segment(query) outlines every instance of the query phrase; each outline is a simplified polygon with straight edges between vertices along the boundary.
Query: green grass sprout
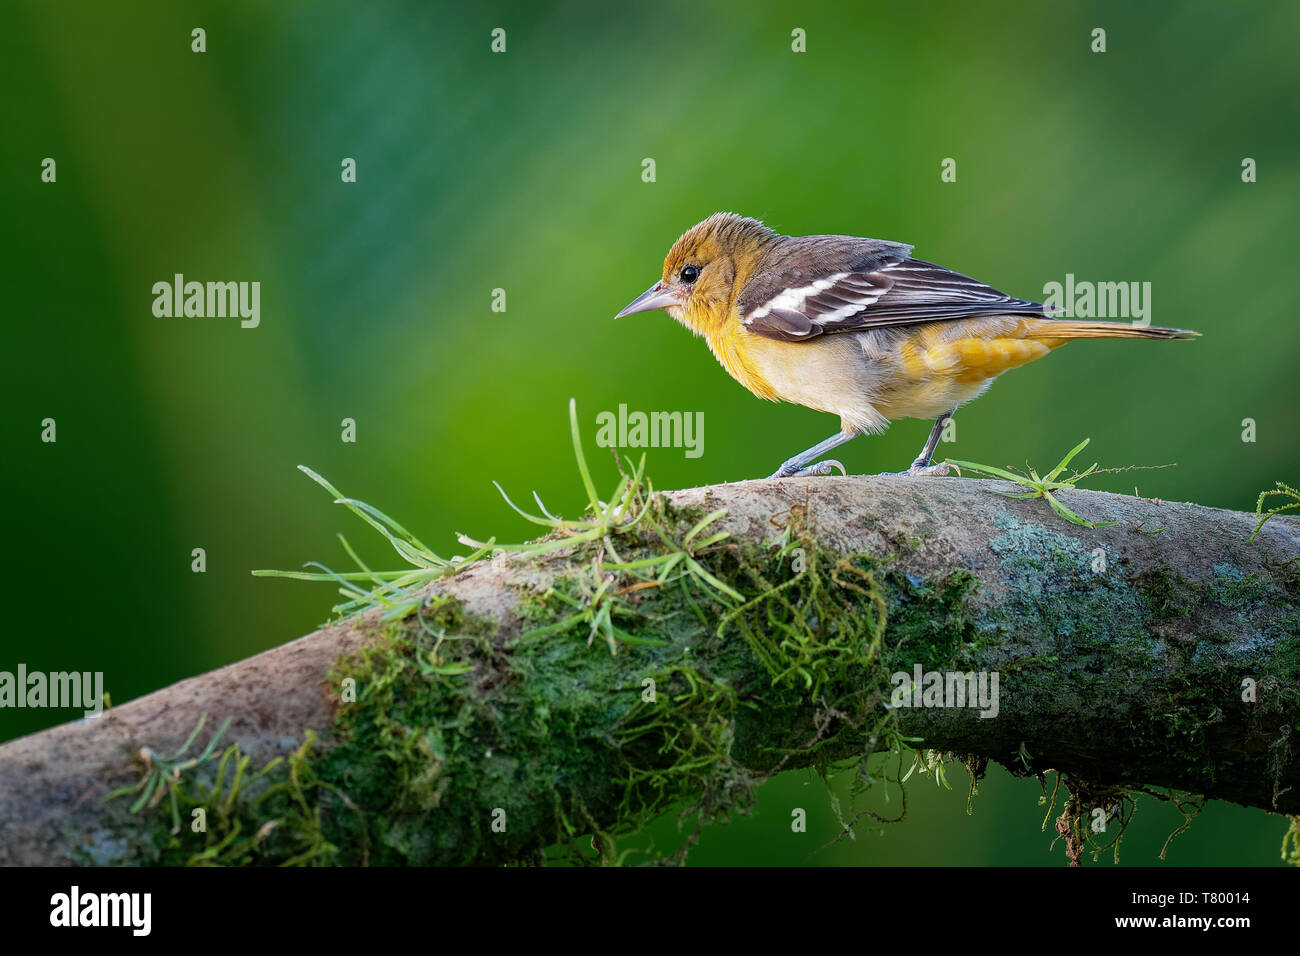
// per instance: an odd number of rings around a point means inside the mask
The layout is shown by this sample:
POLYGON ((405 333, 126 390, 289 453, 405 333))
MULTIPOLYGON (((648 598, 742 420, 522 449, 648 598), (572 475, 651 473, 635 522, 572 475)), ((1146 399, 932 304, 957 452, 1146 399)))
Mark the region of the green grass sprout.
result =
POLYGON ((300 464, 299 469, 333 496, 335 503, 342 505, 383 536, 410 568, 390 571, 373 571, 365 564, 342 534, 337 535, 345 551, 360 570, 353 572, 337 572, 318 562, 309 562, 304 566, 318 568, 318 572, 302 571, 254 570, 253 575, 312 581, 331 581, 339 584, 339 593, 347 599, 333 607, 333 612, 343 617, 375 607, 385 608, 384 619, 404 617, 418 608, 424 601, 424 596, 418 593, 424 586, 487 554, 491 549, 490 543, 480 547, 472 554, 444 559, 386 514, 364 502, 345 496, 326 479, 308 467, 300 464), (357 582, 367 582, 371 587, 363 587, 357 582))
POLYGON ((1017 498, 1045 498, 1050 506, 1058 515, 1075 524, 1090 528, 1109 526, 1116 522, 1093 522, 1078 515, 1059 501, 1053 493, 1066 489, 1074 490, 1078 481, 1095 473, 1099 466, 1095 463, 1082 472, 1077 472, 1067 478, 1060 478, 1070 461, 1090 443, 1090 439, 1085 439, 1066 455, 1052 471, 1041 477, 1031 468, 1028 476, 993 466, 950 459, 946 463, 992 477, 1005 479, 1030 489, 1024 493, 998 492, 1006 496, 1017 498))
MULTIPOLYGON (((429 598, 424 589, 429 584, 487 556, 502 553, 539 555, 584 543, 604 540, 612 553, 611 536, 633 532, 647 517, 652 490, 645 476, 644 454, 629 475, 619 461, 620 481, 606 500, 600 499, 582 447, 575 400, 569 400, 570 430, 574 456, 588 502, 581 518, 567 520, 550 512, 535 490, 532 495, 542 514, 534 515, 516 505, 497 482, 493 482, 508 506, 524 519, 551 532, 536 541, 501 545, 493 538, 481 542, 459 533, 456 540, 470 548, 470 553, 443 558, 393 518, 368 503, 347 496, 311 468, 300 465, 299 469, 331 495, 335 503, 343 506, 381 535, 410 567, 397 570, 377 571, 368 566, 342 534, 338 536, 343 549, 358 570, 339 572, 317 561, 308 562, 301 571, 254 570, 253 575, 335 583, 344 599, 331 609, 341 618, 375 608, 383 608, 383 620, 404 618, 424 607, 429 598)), ((610 642, 631 640, 614 626, 611 615, 616 603, 610 590, 614 581, 596 580, 579 617, 592 626, 591 635, 601 631, 610 642)), ((718 534, 695 540, 719 514, 715 514, 693 529, 676 553, 668 557, 682 561, 687 572, 717 591, 739 597, 695 562, 694 554, 721 539, 718 534)))
POLYGON ((570 398, 569 413, 574 456, 588 501, 582 517, 570 520, 552 514, 534 490, 533 496, 542 514, 534 515, 517 506, 497 481, 493 483, 509 507, 530 523, 549 529, 552 533, 537 541, 512 544, 498 544, 493 540, 481 542, 462 534, 456 536, 462 544, 480 549, 532 555, 540 555, 582 543, 596 542, 609 536, 629 533, 642 523, 648 512, 651 491, 648 480, 644 477, 645 459, 644 454, 631 474, 620 472, 619 482, 606 501, 599 498, 582 446, 575 400, 570 398))
POLYGON ((1255 515, 1260 519, 1246 543, 1253 542, 1267 521, 1275 515, 1300 508, 1300 492, 1284 483, 1277 481, 1274 488, 1261 492, 1257 500, 1255 515), (1263 511, 1264 504, 1269 498, 1275 496, 1290 500, 1286 503, 1270 508, 1267 512, 1263 511))

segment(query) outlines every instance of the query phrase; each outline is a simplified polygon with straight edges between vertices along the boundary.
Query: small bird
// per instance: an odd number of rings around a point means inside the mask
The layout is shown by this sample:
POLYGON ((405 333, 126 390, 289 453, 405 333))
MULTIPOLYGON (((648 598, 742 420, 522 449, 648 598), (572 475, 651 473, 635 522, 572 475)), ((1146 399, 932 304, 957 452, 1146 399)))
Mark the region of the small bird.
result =
POLYGON ((840 416, 840 432, 784 462, 770 478, 828 474, 842 463, 819 458, 860 434, 882 432, 891 420, 901 418, 935 419, 926 443, 904 475, 947 475, 947 464, 930 464, 945 422, 962 405, 981 395, 998 375, 1037 359, 1072 339, 1113 338, 1187 339, 1199 332, 1113 322, 1052 318, 1046 305, 1012 297, 978 281, 929 262, 910 258, 911 244, 835 235, 783 236, 755 219, 719 212, 688 230, 674 243, 665 260, 661 279, 614 317, 662 309, 705 341, 730 376, 760 398, 795 403, 840 416))

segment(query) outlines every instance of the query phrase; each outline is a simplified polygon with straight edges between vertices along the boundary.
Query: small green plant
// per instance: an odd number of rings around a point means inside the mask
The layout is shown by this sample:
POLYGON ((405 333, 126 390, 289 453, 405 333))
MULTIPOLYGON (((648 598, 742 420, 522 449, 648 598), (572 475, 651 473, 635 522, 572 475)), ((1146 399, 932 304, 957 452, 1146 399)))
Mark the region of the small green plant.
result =
MULTIPOLYGON (((698 559, 729 536, 724 532, 704 533, 727 512, 720 509, 700 519, 677 541, 660 511, 650 507, 647 493, 640 488, 644 457, 627 488, 618 490, 611 500, 630 501, 635 518, 613 529, 622 534, 645 521, 649 532, 654 534, 663 546, 662 552, 643 558, 625 561, 618 552, 609 529, 601 531, 601 510, 608 507, 598 502, 591 507, 595 522, 563 522, 576 527, 555 527, 559 532, 575 532, 563 544, 576 540, 602 542, 598 555, 574 578, 581 594, 576 599, 552 588, 547 594, 572 607, 574 612, 557 622, 525 633, 520 639, 536 638, 571 629, 580 624, 587 625, 589 645, 597 633, 603 634, 613 654, 620 643, 660 643, 635 637, 614 623, 615 613, 633 613, 624 595, 648 588, 664 588, 678 585, 696 613, 703 616, 687 585, 692 584, 725 608, 743 600, 742 595, 713 574, 698 559)), ((584 473, 586 466, 575 430, 575 454, 584 473)), ((544 524, 561 521, 553 516, 543 519, 521 512, 528 520, 544 524)), ((518 545, 509 550, 535 553, 536 545, 518 545)))
POLYGON ((652 586, 665 586, 679 579, 688 579, 699 587, 711 598, 725 606, 744 600, 743 596, 706 569, 697 558, 728 537, 726 532, 718 531, 703 537, 705 531, 726 513, 726 509, 719 509, 700 519, 677 541, 673 539, 670 531, 661 520, 652 520, 650 528, 664 546, 665 553, 634 561, 624 562, 616 558, 615 562, 604 562, 604 568, 630 573, 641 584, 652 586))
POLYGON ((535 515, 518 508, 498 483, 493 483, 511 509, 529 522, 549 529, 552 533, 536 541, 513 544, 497 544, 494 539, 481 543, 464 535, 457 535, 462 544, 478 549, 480 554, 494 551, 538 555, 584 543, 601 541, 612 535, 628 534, 641 524, 647 513, 651 490, 644 476, 645 456, 641 458, 632 474, 621 473, 617 486, 606 502, 599 499, 582 447, 575 400, 570 398, 569 413, 574 456, 587 497, 587 508, 582 517, 574 520, 567 520, 550 512, 535 491, 532 496, 543 514, 535 515))
MULTIPOLYGON (((457 540, 471 549, 469 554, 443 558, 382 511, 362 501, 344 496, 334 485, 306 466, 298 467, 344 506, 381 534, 411 568, 377 572, 365 564, 342 534, 338 535, 344 549, 359 570, 340 573, 317 562, 307 563, 317 571, 256 570, 253 575, 337 583, 344 600, 332 608, 342 617, 378 607, 384 609, 382 620, 400 619, 429 610, 426 585, 487 556, 506 553, 537 556, 575 546, 596 545, 600 550, 595 560, 576 577, 577 597, 552 590, 548 594, 573 608, 562 620, 523 634, 521 639, 537 638, 585 625, 589 643, 600 633, 614 654, 619 644, 655 642, 635 637, 615 623, 616 615, 629 609, 624 595, 641 588, 680 586, 698 614, 703 615, 686 585, 693 584, 718 603, 728 607, 743 601, 742 595, 707 569, 700 557, 712 552, 728 535, 713 526, 726 512, 721 509, 703 517, 677 539, 671 521, 666 520, 661 508, 652 508, 653 490, 645 474, 644 454, 629 474, 620 466, 620 480, 606 500, 599 497, 581 443, 575 400, 568 403, 573 454, 588 501, 580 518, 566 519, 551 512, 536 492, 532 494, 541 514, 533 514, 517 506, 500 485, 495 485, 509 507, 524 519, 550 532, 536 541, 508 544, 476 540, 461 533, 457 540), (624 540, 643 526, 664 545, 654 556, 624 561, 614 543, 616 537, 624 540)), ((430 666, 440 673, 461 673, 465 665, 452 663, 450 672, 435 660, 430 666)))
POLYGON ((1078 481, 1095 473, 1098 468, 1097 463, 1067 478, 1059 478, 1073 458, 1089 444, 1090 439, 1085 439, 1066 455, 1054 469, 1041 478, 1033 468, 1027 476, 993 466, 965 461, 950 460, 946 463, 992 477, 1000 478, 1014 482, 1029 489, 1026 493, 999 492, 1009 497, 1020 498, 1043 497, 1057 514, 1075 524, 1090 528, 1102 527, 1115 524, 1115 522, 1093 522, 1078 515, 1059 501, 1053 493, 1066 489, 1075 489, 1078 481))
POLYGON ((470 555, 443 559, 397 522, 369 504, 345 496, 327 480, 306 466, 300 465, 299 469, 333 496, 335 503, 344 506, 381 534, 411 567, 392 571, 374 571, 365 564, 340 532, 338 536, 343 548, 360 570, 353 572, 337 572, 318 562, 309 562, 304 566, 320 568, 319 572, 266 570, 253 570, 252 575, 312 581, 332 581, 339 584, 339 593, 347 599, 331 608, 336 615, 346 616, 377 607, 385 608, 384 620, 403 618, 419 608, 426 597, 419 591, 426 585, 487 554, 492 544, 483 545, 470 555), (357 582, 369 582, 370 588, 363 587, 357 582))
POLYGON ((662 644, 660 641, 636 637, 614 623, 614 613, 634 613, 623 598, 622 592, 627 589, 616 589, 617 581, 615 575, 604 573, 604 567, 598 557, 592 564, 584 566, 574 579, 579 591, 578 598, 572 597, 552 587, 544 594, 547 599, 556 599, 573 609, 573 613, 556 622, 522 633, 520 640, 525 641, 567 631, 581 624, 588 626, 588 645, 592 643, 598 633, 604 637, 613 655, 617 650, 618 644, 662 644))
POLYGON ((1300 492, 1279 481, 1275 483, 1275 488, 1261 492, 1257 500, 1255 515, 1259 520, 1248 540, 1248 544, 1253 542, 1260 532, 1267 521, 1275 515, 1300 508, 1300 492), (1270 508, 1266 513, 1263 509, 1264 504, 1270 497, 1278 497, 1289 500, 1285 503, 1270 508))
MULTIPOLYGON (((228 717, 198 755, 185 757, 207 720, 203 715, 183 747, 169 757, 161 757, 147 746, 140 749, 139 758, 145 765, 145 776, 139 783, 120 788, 104 797, 104 802, 138 792, 130 813, 153 812, 165 795, 170 802, 170 835, 143 844, 146 862, 165 865, 222 866, 272 862, 282 866, 329 864, 340 851, 326 838, 322 815, 323 796, 360 817, 360 810, 342 790, 318 776, 308 757, 319 739, 310 728, 295 751, 285 756, 276 756, 257 771, 251 769, 251 758, 234 742, 218 753, 217 745, 231 722, 228 717), (202 809, 204 825, 182 834, 182 821, 202 809)), ((362 827, 359 860, 368 863, 369 843, 362 827)))
POLYGON ((228 728, 232 718, 227 718, 212 736, 202 751, 194 756, 186 757, 187 752, 206 723, 207 715, 203 714, 180 750, 169 756, 158 755, 148 745, 140 749, 139 756, 145 767, 145 775, 137 784, 125 786, 106 795, 101 799, 105 802, 136 792, 140 795, 130 807, 130 813, 139 813, 145 806, 155 807, 165 795, 169 797, 174 833, 179 832, 181 823, 176 790, 182 774, 199 766, 212 759, 217 744, 228 728))
POLYGON ((946 774, 945 765, 956 760, 953 756, 937 750, 927 749, 923 750, 911 750, 914 758, 912 765, 900 779, 900 783, 904 783, 911 778, 913 773, 918 771, 922 774, 932 773, 935 784, 948 790, 952 789, 946 774))
MULTIPOLYGON (((251 759, 234 743, 224 751, 211 784, 196 783, 189 797, 193 803, 211 809, 205 848, 189 855, 184 862, 190 866, 216 866, 245 865, 255 862, 275 862, 282 867, 331 864, 339 851, 325 836, 320 801, 322 791, 360 818, 360 810, 342 790, 319 778, 311 764, 310 755, 319 740, 310 728, 296 750, 286 756, 277 756, 256 772, 248 772, 251 759), (245 830, 244 823, 259 824, 245 830)), ((362 829, 361 864, 368 864, 369 847, 362 829)))
POLYGON ((375 571, 366 565, 342 534, 338 536, 344 549, 359 570, 340 573, 314 560, 304 565, 319 571, 253 570, 253 575, 312 581, 334 581, 345 600, 332 608, 336 615, 347 616, 378 607, 385 609, 382 620, 403 619, 423 607, 427 599, 425 586, 491 554, 505 552, 538 555, 632 531, 646 516, 650 490, 644 475, 644 455, 631 475, 623 474, 608 501, 600 501, 582 450, 575 401, 571 399, 569 408, 572 439, 576 461, 588 498, 588 510, 581 519, 567 520, 552 514, 534 491, 542 516, 532 515, 516 506, 499 484, 495 485, 509 506, 527 520, 553 532, 536 541, 516 544, 498 544, 494 537, 483 543, 459 534, 458 540, 473 550, 468 554, 442 558, 390 516, 365 502, 344 496, 333 484, 305 465, 298 468, 333 496, 336 503, 347 508, 380 533, 411 567, 388 571, 375 571))

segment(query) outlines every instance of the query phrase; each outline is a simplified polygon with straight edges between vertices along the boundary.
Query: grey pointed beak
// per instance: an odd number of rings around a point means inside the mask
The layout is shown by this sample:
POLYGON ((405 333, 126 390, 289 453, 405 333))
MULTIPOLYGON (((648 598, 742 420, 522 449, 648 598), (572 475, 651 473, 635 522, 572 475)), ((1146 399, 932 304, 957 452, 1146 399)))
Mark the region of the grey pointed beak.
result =
POLYGON ((662 282, 658 282, 636 298, 616 315, 615 319, 642 312, 650 311, 680 304, 681 298, 679 293, 665 288, 662 282))

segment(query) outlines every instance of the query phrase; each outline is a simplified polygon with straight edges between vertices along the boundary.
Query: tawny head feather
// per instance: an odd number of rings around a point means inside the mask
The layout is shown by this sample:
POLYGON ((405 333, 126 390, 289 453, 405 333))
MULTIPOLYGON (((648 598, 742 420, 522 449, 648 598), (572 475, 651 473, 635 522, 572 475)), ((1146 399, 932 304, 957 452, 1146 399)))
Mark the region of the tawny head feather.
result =
POLYGON ((698 334, 704 334, 726 320, 740 287, 752 272, 764 247, 772 240, 775 234, 761 222, 731 213, 716 213, 688 230, 674 243, 664 262, 661 286, 675 295, 679 302, 666 308, 671 316, 698 334))

